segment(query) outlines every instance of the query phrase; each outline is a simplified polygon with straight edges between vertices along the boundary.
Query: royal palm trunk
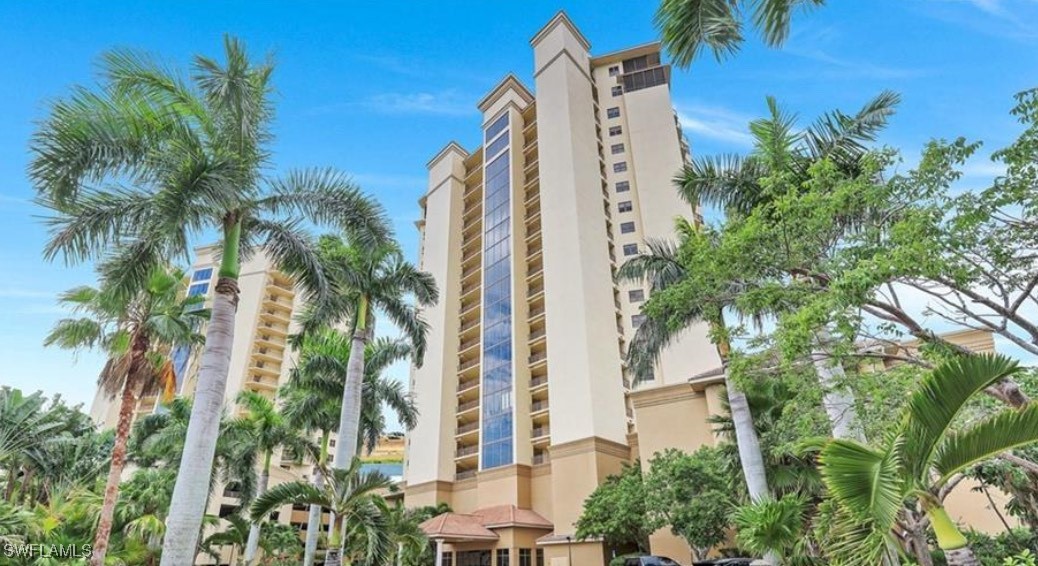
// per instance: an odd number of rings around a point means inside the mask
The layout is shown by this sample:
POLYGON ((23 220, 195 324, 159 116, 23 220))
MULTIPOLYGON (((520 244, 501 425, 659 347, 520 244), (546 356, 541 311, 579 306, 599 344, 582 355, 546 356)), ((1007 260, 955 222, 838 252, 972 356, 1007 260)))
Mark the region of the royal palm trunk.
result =
MULTIPOLYGON (((244 560, 247 565, 251 565, 255 560, 259 544, 261 526, 261 522, 254 522, 250 527, 244 555, 244 560)), ((264 460, 264 466, 258 481, 256 497, 260 497, 266 492, 269 482, 272 453, 267 451, 264 460)))
MULTIPOLYGON (((311 566, 315 558, 320 529, 321 513, 321 505, 310 504, 305 545, 303 566, 311 566)), ((313 484, 319 491, 323 485, 323 469, 327 460, 329 437, 329 432, 325 431, 322 437, 321 450, 313 478, 313 484)))
MULTIPOLYGON (((771 497, 767 482, 767 476, 759 441, 754 425, 753 416, 746 396, 730 378, 727 365, 730 352, 730 346, 726 338, 720 338, 715 345, 723 365, 723 374, 740 462, 750 499, 757 502, 771 497)), ((771 564, 778 564, 778 557, 770 552, 764 559, 771 564)), ((715 334, 719 334, 718 327, 721 323, 715 323, 715 334)))
POLYGON ((126 462, 127 443, 137 399, 135 391, 136 379, 146 362, 144 357, 150 343, 143 333, 137 332, 132 340, 131 361, 124 381, 109 473, 107 478, 102 506, 95 535, 90 562, 91 566, 103 566, 107 552, 113 521, 114 511, 118 496, 122 473, 126 462))
POLYGON ((167 518, 161 566, 187 566, 194 563, 198 541, 208 496, 233 344, 235 315, 239 297, 238 276, 240 268, 238 255, 241 231, 240 221, 230 218, 225 224, 223 254, 194 395, 193 406, 170 508, 167 518))
POLYGON ((816 334, 811 357, 823 394, 823 405, 829 420, 834 438, 841 439, 852 439, 864 443, 866 440, 856 413, 855 399, 845 382, 845 372, 838 360, 832 359, 824 349, 829 340, 828 332, 823 329, 816 334))
POLYGON ((356 456, 359 436, 359 428, 362 404, 363 383, 365 363, 364 356, 368 335, 367 320, 368 300, 363 295, 358 304, 356 325, 352 338, 345 385, 344 389, 336 449, 333 465, 336 469, 348 468, 352 460, 356 456))

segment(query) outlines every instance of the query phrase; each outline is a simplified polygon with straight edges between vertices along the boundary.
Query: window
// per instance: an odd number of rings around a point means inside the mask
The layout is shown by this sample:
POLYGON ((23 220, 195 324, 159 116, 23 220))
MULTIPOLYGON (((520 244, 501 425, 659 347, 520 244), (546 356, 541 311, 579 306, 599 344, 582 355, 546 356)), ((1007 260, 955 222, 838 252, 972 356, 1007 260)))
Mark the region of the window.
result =
POLYGON ((611 153, 614 155, 624 153, 625 147, 623 143, 620 143, 611 145, 611 153))
POLYGON ((613 171, 617 173, 623 172, 627 171, 627 166, 626 162, 618 162, 613 164, 613 171))
POLYGON ((627 234, 635 232, 635 222, 624 222, 620 224, 621 234, 627 234))
POLYGON ((623 254, 626 256, 632 256, 638 254, 638 244, 623 244, 623 254))
POLYGON ((509 549, 498 549, 496 552, 496 566, 509 566, 509 549))
POLYGON ((607 108, 607 117, 610 118, 618 118, 620 115, 620 111, 618 107, 607 108))
POLYGON ((611 89, 611 93, 614 97, 622 95, 624 89, 620 86, 613 86, 611 89))
POLYGON ((608 68, 608 72, 609 76, 615 76, 620 73, 619 72, 620 68, 619 65, 615 65, 608 68))
POLYGON ((536 566, 545 566, 545 557, 543 549, 536 549, 536 566))
POLYGON ((622 213, 629 212, 633 211, 633 205, 631 201, 623 201, 618 203, 618 212, 622 213))
POLYGON ((531 549, 524 548, 518 550, 518 562, 519 566, 533 566, 532 559, 532 554, 531 549))
POLYGON ((620 181, 615 184, 615 188, 616 192, 626 192, 630 190, 630 185, 629 181, 620 181))
POLYGON ((643 89, 666 84, 667 82, 667 73, 664 67, 654 67, 623 76, 623 87, 626 92, 631 92, 643 89))
POLYGON ((212 268, 206 268, 195 271, 192 277, 192 281, 196 282, 201 281, 206 281, 210 280, 212 276, 213 270, 212 268))
POLYGON ((644 295, 644 291, 640 289, 630 290, 628 293, 629 297, 629 301, 633 303, 640 302, 644 301, 645 297, 644 295))
POLYGON ((622 127, 620 126, 611 126, 608 130, 610 136, 616 136, 622 134, 622 127))
POLYGON ((453 566, 453 554, 450 552, 444 552, 442 558, 441 566, 453 566))
POLYGON ((631 320, 633 328, 638 328, 646 321, 646 316, 641 314, 633 315, 631 320))
POLYGON ((190 286, 188 290, 188 296, 191 297, 206 295, 208 292, 209 287, 209 283, 198 283, 190 286))

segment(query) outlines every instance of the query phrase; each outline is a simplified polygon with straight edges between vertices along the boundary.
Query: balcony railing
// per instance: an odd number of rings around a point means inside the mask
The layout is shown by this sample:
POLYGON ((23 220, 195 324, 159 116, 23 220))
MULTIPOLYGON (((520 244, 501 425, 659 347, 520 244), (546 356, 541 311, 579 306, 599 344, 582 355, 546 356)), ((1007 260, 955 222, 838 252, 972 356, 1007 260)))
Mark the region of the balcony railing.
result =
POLYGON ((538 376, 540 377, 531 378, 530 383, 530 388, 535 388, 545 384, 549 381, 547 376, 538 376))
POLYGON ((545 307, 541 306, 537 308, 535 308, 530 310, 529 314, 530 318, 534 318, 543 314, 544 314, 544 308, 545 307))
POLYGON ((475 366, 479 363, 479 359, 480 358, 476 357, 466 361, 460 362, 459 367, 459 371, 464 371, 471 368, 475 366))
POLYGON ((474 478, 476 474, 476 470, 467 470, 458 472, 457 471, 455 475, 456 481, 459 481, 467 479, 474 478))
POLYGON ((531 404, 531 412, 537 412, 548 409, 548 400, 542 400, 540 401, 536 401, 531 404))
POLYGON ((457 427, 457 434, 462 435, 476 430, 480 427, 478 422, 471 422, 473 423, 468 423, 457 427))
POLYGON ((480 320, 477 318, 462 325, 460 329, 461 332, 464 332, 470 329, 479 325, 480 320))
POLYGON ((478 452, 479 447, 476 444, 471 446, 461 446, 457 447, 456 454, 457 457, 463 457, 475 454, 478 452))
POLYGON ((457 392, 460 393, 467 391, 476 387, 479 385, 479 379, 473 379, 466 381, 458 383, 457 392))
POLYGON ((529 356, 529 364, 533 364, 537 363, 546 359, 546 352, 539 352, 529 356))
POLYGON ((459 346, 459 351, 464 351, 475 345, 479 343, 480 339, 476 337, 463 342, 459 346))
POLYGON ((533 456, 533 464, 536 465, 545 464, 549 462, 549 455, 546 453, 538 453, 533 456))
POLYGON ((457 412, 460 413, 473 409, 479 406, 480 401, 478 400, 479 399, 459 404, 458 407, 457 412))
POLYGON ((542 328, 534 331, 530 333, 530 340, 536 340, 545 336, 546 330, 542 328))
POLYGON ((531 433, 531 437, 535 439, 545 437, 550 434, 550 426, 540 426, 532 429, 531 433))

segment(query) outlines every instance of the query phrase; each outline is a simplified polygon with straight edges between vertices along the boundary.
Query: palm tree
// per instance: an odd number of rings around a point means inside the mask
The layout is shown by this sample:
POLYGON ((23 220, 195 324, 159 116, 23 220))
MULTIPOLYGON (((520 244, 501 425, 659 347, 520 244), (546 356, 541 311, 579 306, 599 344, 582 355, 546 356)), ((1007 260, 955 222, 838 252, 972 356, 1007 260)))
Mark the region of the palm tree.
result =
MULTIPOLYGON (((238 515, 230 515, 225 518, 227 525, 225 529, 211 534, 204 539, 201 545, 205 552, 218 561, 220 557, 218 548, 231 547, 230 563, 236 563, 235 559, 247 545, 254 525, 245 518, 238 515)), ((248 565, 248 559, 245 560, 248 565)))
MULTIPOLYGON (((323 481, 323 469, 327 463, 329 437, 339 426, 342 403, 341 394, 344 388, 352 342, 350 335, 326 327, 303 337, 299 364, 293 371, 292 378, 283 393, 285 416, 299 427, 321 434, 321 447, 313 479, 314 486, 320 488, 323 481)), ((378 338, 366 346, 359 443, 362 438, 367 449, 371 450, 385 431, 383 407, 387 407, 395 413, 397 420, 409 430, 415 426, 418 415, 414 400, 405 391, 401 382, 383 376, 383 371, 393 363, 412 355, 408 342, 401 339, 378 338)), ((312 505, 310 509, 304 558, 304 565, 309 566, 315 556, 321 511, 318 506, 312 505)))
POLYGON ((387 527, 394 544, 392 551, 395 566, 410 566, 421 561, 429 547, 429 540, 419 526, 423 519, 419 520, 419 509, 406 509, 401 505, 397 505, 391 508, 387 516, 387 527))
MULTIPOLYGON (((773 98, 768 98, 769 117, 751 122, 750 127, 754 140, 754 151, 746 157, 729 155, 698 157, 686 165, 675 180, 682 197, 693 206, 703 205, 719 207, 732 218, 744 217, 771 203, 777 195, 767 185, 767 179, 781 177, 791 186, 798 187, 809 179, 811 165, 824 160, 830 161, 842 172, 853 174, 862 170, 862 162, 868 151, 866 144, 873 141, 892 115, 899 100, 897 93, 886 91, 869 101, 854 116, 835 111, 824 115, 804 131, 795 130, 795 117, 783 112, 773 98)), ((857 416, 853 394, 847 388, 843 367, 825 351, 831 341, 825 327, 817 331, 811 355, 823 392, 823 403, 836 438, 864 439, 857 416)), ((800 265, 820 258, 810 258, 796 263, 800 265)), ((803 278, 801 274, 790 272, 788 277, 803 278)))
POLYGON ((122 474, 126 460, 126 450, 131 424, 138 399, 142 396, 155 394, 174 381, 171 362, 163 355, 176 345, 189 345, 200 342, 203 338, 193 330, 207 318, 208 312, 199 308, 204 299, 200 297, 185 297, 184 273, 175 269, 154 269, 144 287, 131 295, 122 294, 103 282, 100 289, 83 286, 72 289, 62 294, 58 300, 83 316, 59 320, 43 343, 69 349, 99 348, 107 353, 108 360, 99 377, 99 388, 111 397, 121 390, 120 406, 111 461, 100 518, 94 540, 90 564, 97 566, 104 564, 122 474))
POLYGON ((8 387, 0 387, 0 466, 5 467, 6 479, 5 498, 13 502, 16 495, 15 490, 20 470, 33 449, 52 441, 54 436, 62 430, 65 425, 56 413, 47 409, 45 405, 47 400, 40 391, 26 396, 21 390, 8 387))
POLYGON ((190 80, 143 55, 129 51, 111 51, 102 60, 103 83, 96 91, 77 87, 67 99, 56 102, 32 139, 30 172, 40 203, 51 210, 51 238, 44 252, 47 259, 62 255, 69 263, 93 259, 115 250, 105 275, 117 288, 135 289, 157 264, 188 256, 193 237, 216 230, 222 234, 221 261, 198 379, 193 415, 167 527, 162 565, 191 564, 204 511, 232 347, 241 260, 261 248, 281 270, 292 276, 311 299, 330 290, 302 224, 310 222, 342 229, 361 242, 380 244, 390 237, 383 211, 342 174, 326 169, 294 172, 273 180, 262 173, 270 167, 272 63, 252 63, 242 43, 228 36, 225 41, 225 62, 196 56, 190 80))
MULTIPOLYGON (((1019 409, 1005 409, 979 422, 957 428, 957 418, 969 402, 991 384, 1021 371, 1016 362, 1000 355, 954 357, 927 374, 908 401, 903 423, 898 432, 883 445, 876 447, 847 439, 834 439, 820 453, 821 474, 831 496, 838 504, 843 517, 836 527, 843 537, 836 551, 846 555, 849 564, 876 564, 885 553, 899 516, 913 503, 922 508, 933 526, 938 546, 943 550, 949 566, 975 566, 979 564, 967 541, 944 509, 942 501, 946 486, 968 468, 1003 452, 1038 441, 1038 404, 1030 403, 1019 409)), ((917 553, 928 551, 924 543, 917 553)))
MULTIPOLYGON (((275 451, 281 449, 301 457, 306 453, 316 453, 306 438, 300 433, 300 429, 293 427, 271 399, 252 391, 242 391, 237 398, 238 406, 246 413, 237 419, 233 426, 248 434, 249 449, 257 454, 261 459, 261 470, 256 486, 256 497, 262 496, 268 488, 271 464, 275 451)), ((246 564, 253 564, 259 547, 261 522, 254 522, 250 528, 243 558, 246 564)))
POLYGON ((718 60, 734 55, 740 48, 744 39, 742 31, 743 12, 749 12, 753 24, 766 44, 772 47, 782 46, 789 34, 792 14, 797 9, 823 5, 825 0, 662 0, 654 18, 663 42, 676 66, 687 69, 703 48, 709 48, 718 60))
POLYGON ((420 271, 404 259, 399 248, 394 242, 370 247, 352 241, 348 244, 336 236, 323 236, 320 241, 321 257, 331 280, 338 286, 338 294, 314 309, 310 314, 308 324, 314 328, 349 320, 352 330, 338 434, 333 466, 345 468, 357 453, 362 407, 362 393, 365 370, 365 349, 373 336, 374 312, 380 311, 401 330, 409 342, 413 362, 420 367, 423 358, 428 325, 419 314, 419 307, 435 303, 439 297, 434 278, 428 273, 420 271), (408 301, 412 298, 418 303, 412 306, 408 301))
POLYGON ((309 483, 300 481, 283 483, 275 486, 253 502, 250 512, 253 521, 257 521, 277 508, 286 504, 310 504, 330 509, 334 518, 331 538, 329 543, 332 547, 325 560, 326 566, 339 566, 347 545, 352 549, 361 546, 356 557, 370 563, 380 563, 389 553, 389 543, 386 522, 387 507, 379 492, 390 489, 393 482, 378 472, 361 473, 361 461, 355 457, 347 468, 330 469, 326 484, 319 488, 309 483), (338 555, 333 552, 337 547, 338 555))
MULTIPOLYGON (((645 379, 650 375, 662 351, 685 330, 694 324, 705 322, 710 325, 710 334, 721 359, 728 401, 743 473, 750 498, 754 502, 770 498, 766 471, 758 437, 746 396, 730 378, 727 365, 731 353, 722 311, 731 304, 724 296, 716 295, 699 301, 683 301, 673 308, 666 308, 657 313, 649 311, 645 321, 637 330, 628 351, 627 361, 636 378, 645 379)), ((719 289, 719 281, 703 281, 710 273, 692 273, 685 268, 678 258, 679 247, 669 241, 647 241, 647 251, 626 261, 617 272, 617 278, 626 281, 647 281, 650 289, 650 299, 643 311, 660 302, 668 290, 690 289, 698 294, 719 289)), ((681 240, 680 247, 692 246, 709 247, 716 244, 710 233, 703 231, 683 219, 678 219, 676 228, 681 240)), ((726 288, 720 281, 720 289, 726 288)))

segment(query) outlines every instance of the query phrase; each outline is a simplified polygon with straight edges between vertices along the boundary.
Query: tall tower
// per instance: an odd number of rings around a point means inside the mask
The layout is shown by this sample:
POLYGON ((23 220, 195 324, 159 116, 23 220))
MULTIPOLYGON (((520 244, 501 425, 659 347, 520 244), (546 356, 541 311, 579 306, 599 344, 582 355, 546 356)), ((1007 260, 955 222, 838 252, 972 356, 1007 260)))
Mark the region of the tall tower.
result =
MULTIPOLYGON (((598 541, 577 542, 572 539, 584 499, 608 476, 638 455, 632 453, 637 431, 629 396, 632 386, 622 359, 640 321, 638 313, 648 289, 615 283, 615 272, 625 258, 637 254, 648 238, 672 238, 675 215, 694 216, 670 182, 688 155, 669 98, 669 66, 661 64, 659 44, 653 43, 593 58, 588 41, 563 12, 558 14, 533 37, 535 92, 509 74, 477 105, 482 114, 482 145, 470 152, 452 141, 429 162, 429 190, 421 201, 421 267, 433 274, 442 291, 441 302, 424 313, 432 328, 424 366, 412 369, 411 384, 422 419, 407 438, 406 500, 409 507, 447 502, 457 513, 427 527, 458 565, 478 562, 491 555, 496 564, 535 564, 549 559, 553 565, 603 563, 605 550, 598 541)), ((662 358, 651 385, 682 382, 719 364, 703 328, 694 328, 662 358)))

